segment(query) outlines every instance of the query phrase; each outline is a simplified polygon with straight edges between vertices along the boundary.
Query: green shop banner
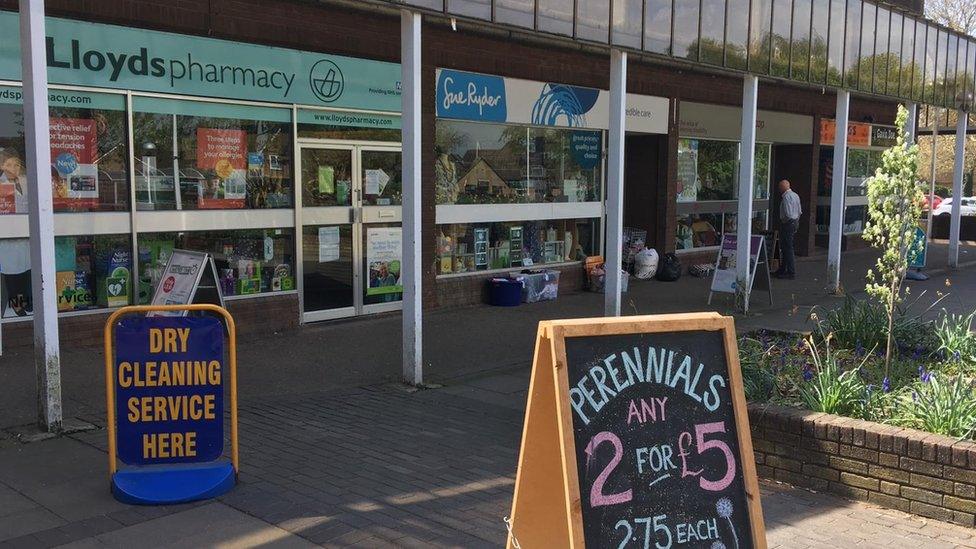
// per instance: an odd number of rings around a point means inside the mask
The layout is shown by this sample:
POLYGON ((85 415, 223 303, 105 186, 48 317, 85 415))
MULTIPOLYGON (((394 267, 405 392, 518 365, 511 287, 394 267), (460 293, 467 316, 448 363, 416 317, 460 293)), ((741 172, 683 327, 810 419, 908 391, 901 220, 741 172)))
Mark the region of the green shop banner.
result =
MULTIPOLYGON (((344 108, 399 112, 401 107, 400 68, 398 64, 125 27, 53 18, 46 18, 48 78, 51 83, 260 101, 304 104, 344 108)), ((0 79, 21 80, 21 63, 19 47, 19 16, 13 12, 0 12, 0 31, 6 38, 0 42, 0 79)))

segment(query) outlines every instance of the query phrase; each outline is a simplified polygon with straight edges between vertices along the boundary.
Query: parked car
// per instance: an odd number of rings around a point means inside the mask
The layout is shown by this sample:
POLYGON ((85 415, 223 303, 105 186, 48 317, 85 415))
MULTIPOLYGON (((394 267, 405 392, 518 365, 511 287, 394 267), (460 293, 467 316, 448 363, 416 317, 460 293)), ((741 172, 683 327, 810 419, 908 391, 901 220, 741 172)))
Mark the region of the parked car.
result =
MULTIPOLYGON (((976 197, 963 197, 961 204, 961 216, 976 216, 976 197)), ((942 200, 933 212, 933 215, 937 216, 942 215, 950 215, 952 210, 953 197, 949 197, 942 200)))
MULTIPOLYGON (((943 198, 937 195, 932 196, 933 207, 937 210, 942 202, 943 198)), ((925 194, 922 205, 923 211, 929 211, 929 198, 928 194, 925 194)))

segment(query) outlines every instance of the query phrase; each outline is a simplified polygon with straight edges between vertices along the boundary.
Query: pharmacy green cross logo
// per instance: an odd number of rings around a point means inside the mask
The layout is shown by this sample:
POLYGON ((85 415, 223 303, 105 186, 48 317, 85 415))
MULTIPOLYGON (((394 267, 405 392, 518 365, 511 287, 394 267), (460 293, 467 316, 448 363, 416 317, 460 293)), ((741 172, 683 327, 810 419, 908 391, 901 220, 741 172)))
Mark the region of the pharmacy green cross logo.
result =
POLYGON ((344 78, 342 73, 338 66, 330 60, 322 59, 315 63, 310 70, 310 84, 312 92, 317 98, 326 103, 331 103, 337 100, 343 92, 344 86, 344 78))

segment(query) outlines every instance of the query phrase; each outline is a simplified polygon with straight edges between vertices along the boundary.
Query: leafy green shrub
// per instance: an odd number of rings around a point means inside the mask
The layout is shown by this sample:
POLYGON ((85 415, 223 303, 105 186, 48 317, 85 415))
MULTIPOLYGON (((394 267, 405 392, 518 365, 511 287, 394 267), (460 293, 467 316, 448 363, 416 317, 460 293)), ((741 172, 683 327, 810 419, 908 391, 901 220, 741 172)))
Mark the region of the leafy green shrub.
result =
POLYGON ((756 339, 742 338, 739 343, 741 372, 742 372, 744 390, 747 401, 767 403, 773 396, 776 389, 777 381, 776 373, 769 367, 767 354, 770 350, 764 347, 762 343, 756 339))
POLYGON ((938 345, 932 354, 950 363, 962 363, 964 366, 963 370, 969 370, 965 367, 976 363, 976 337, 971 330, 972 323, 976 314, 976 310, 967 316, 961 315, 949 314, 944 311, 942 317, 936 321, 934 333, 938 345))
MULTIPOLYGON (((847 296, 841 307, 818 314, 816 310, 811 313, 811 318, 817 325, 818 331, 822 334, 831 334, 836 347, 862 353, 869 352, 873 349, 880 349, 882 353, 886 347, 887 315, 883 307, 872 301, 847 296)), ((898 307, 894 320, 893 330, 895 344, 900 354, 913 354, 920 350, 926 352, 935 346, 934 323, 922 319, 942 298, 917 315, 908 313, 923 296, 923 291, 912 303, 898 307)))
POLYGON ((934 372, 927 375, 923 374, 921 379, 910 386, 903 387, 898 396, 898 405, 890 421, 894 424, 959 438, 971 437, 976 429, 976 398, 971 381, 960 375, 950 377, 934 372))
POLYGON ((804 371, 804 381, 799 388, 800 399, 809 410, 853 417, 863 417, 868 388, 860 375, 860 367, 842 371, 838 363, 837 355, 831 351, 829 336, 824 343, 824 355, 821 354, 812 336, 808 341, 814 368, 804 371))

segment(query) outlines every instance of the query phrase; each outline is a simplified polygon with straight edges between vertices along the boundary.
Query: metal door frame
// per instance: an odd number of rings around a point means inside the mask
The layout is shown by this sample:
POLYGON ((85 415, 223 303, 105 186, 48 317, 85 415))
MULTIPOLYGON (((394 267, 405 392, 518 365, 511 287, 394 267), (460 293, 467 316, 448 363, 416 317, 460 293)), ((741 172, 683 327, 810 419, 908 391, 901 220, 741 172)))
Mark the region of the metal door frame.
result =
POLYGON ((296 143, 296 231, 296 277, 300 308, 300 323, 305 323, 401 310, 403 301, 364 305, 366 276, 364 272, 365 252, 364 245, 365 225, 369 223, 402 223, 402 205, 378 206, 363 206, 362 153, 371 151, 402 152, 401 144, 397 143, 319 139, 298 139, 296 143), (352 242, 352 275, 353 305, 346 307, 306 312, 304 294, 304 227, 317 225, 350 226, 352 242), (334 150, 349 151, 351 155, 351 169, 350 206, 311 206, 306 208, 303 204, 302 157, 305 149, 316 150, 334 150))

